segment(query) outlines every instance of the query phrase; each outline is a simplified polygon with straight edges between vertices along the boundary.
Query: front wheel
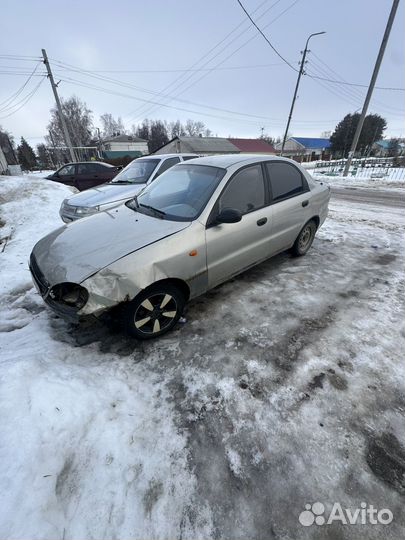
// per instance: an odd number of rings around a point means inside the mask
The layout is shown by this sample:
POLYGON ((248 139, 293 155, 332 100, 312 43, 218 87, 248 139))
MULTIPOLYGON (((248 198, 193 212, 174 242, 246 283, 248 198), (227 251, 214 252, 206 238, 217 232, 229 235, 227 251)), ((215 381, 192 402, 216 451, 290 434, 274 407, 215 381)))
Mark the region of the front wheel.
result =
POLYGON ((315 221, 311 220, 305 224, 298 236, 292 248, 292 254, 295 256, 301 256, 305 255, 311 246, 314 239, 317 227, 315 221))
POLYGON ((181 291, 175 286, 169 283, 164 283, 155 285, 141 292, 133 301, 126 305, 123 311, 123 320, 126 332, 139 339, 149 339, 157 337, 167 332, 173 328, 179 319, 183 311, 185 303, 185 298, 181 291))

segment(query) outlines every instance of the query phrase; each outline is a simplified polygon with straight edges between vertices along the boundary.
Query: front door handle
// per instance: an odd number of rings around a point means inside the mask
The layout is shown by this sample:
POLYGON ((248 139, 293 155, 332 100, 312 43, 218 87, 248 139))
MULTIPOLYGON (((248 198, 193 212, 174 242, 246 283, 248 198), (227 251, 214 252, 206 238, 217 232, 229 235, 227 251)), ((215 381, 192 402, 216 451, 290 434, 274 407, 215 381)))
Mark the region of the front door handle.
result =
POLYGON ((304 207, 308 206, 309 202, 309 200, 306 200, 302 202, 302 206, 304 207))
POLYGON ((257 221, 257 225, 260 226, 261 226, 267 223, 267 218, 265 217, 263 218, 262 218, 257 221))

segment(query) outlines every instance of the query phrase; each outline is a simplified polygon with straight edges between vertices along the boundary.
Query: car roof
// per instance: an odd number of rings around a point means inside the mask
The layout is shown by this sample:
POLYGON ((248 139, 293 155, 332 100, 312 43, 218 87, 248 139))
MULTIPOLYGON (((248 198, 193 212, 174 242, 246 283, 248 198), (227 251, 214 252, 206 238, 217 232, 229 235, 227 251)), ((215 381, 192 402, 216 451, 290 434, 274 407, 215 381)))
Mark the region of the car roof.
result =
POLYGON ((91 160, 92 161, 73 162, 66 163, 59 168, 61 168, 68 165, 73 165, 90 164, 97 164, 104 165, 110 167, 114 167, 114 166, 108 163, 103 162, 99 161, 91 160))
POLYGON ((198 157, 198 154, 190 152, 188 153, 178 153, 158 154, 151 154, 149 155, 136 158, 136 160, 151 159, 163 159, 173 157, 179 157, 189 156, 198 157))
POLYGON ((196 158, 186 162, 189 164, 197 163, 196 164, 213 166, 221 168, 229 168, 238 164, 248 164, 263 161, 283 161, 297 164, 298 163, 288 158, 272 155, 274 154, 226 154, 222 155, 215 155, 196 158))

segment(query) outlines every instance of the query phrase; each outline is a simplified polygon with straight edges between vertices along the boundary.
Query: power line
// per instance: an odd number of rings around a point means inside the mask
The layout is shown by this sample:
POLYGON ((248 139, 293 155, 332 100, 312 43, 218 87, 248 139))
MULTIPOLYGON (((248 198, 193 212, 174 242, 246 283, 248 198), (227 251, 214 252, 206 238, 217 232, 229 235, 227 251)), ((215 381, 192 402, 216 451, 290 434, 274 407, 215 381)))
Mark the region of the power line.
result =
MULTIPOLYGON (((202 74, 201 76, 179 92, 176 97, 183 94, 190 88, 199 82, 209 74, 223 64, 230 58, 249 43, 257 37, 257 33, 255 35, 243 42, 240 46, 235 49, 225 58, 218 63, 206 73, 202 74)), ((288 11, 296 4, 301 0, 294 0, 293 3, 288 6, 278 15, 274 18, 267 24, 262 28, 265 29, 276 21, 288 11)), ((241 33, 223 48, 212 58, 207 62, 203 64, 204 66, 211 62, 215 58, 220 54, 232 43, 246 31, 241 33)), ((258 18, 260 18, 277 4, 279 2, 275 2, 258 18)), ((175 87, 174 90, 180 87, 193 76, 189 76, 190 77, 175 87)), ((147 109, 146 114, 157 109, 152 107, 152 109, 147 109)), ((130 114, 133 115, 135 111, 130 114)))
POLYGON ((9 117, 16 113, 17 112, 26 105, 35 94, 45 79, 45 75, 34 88, 26 97, 24 103, 21 104, 17 109, 10 113, 5 116, 0 117, 0 119, 4 119, 9 117))
MULTIPOLYGON (((96 79, 114 84, 124 88, 134 89, 138 91, 159 97, 159 94, 150 90, 128 83, 107 77, 93 74, 87 70, 82 70, 71 65, 71 70, 80 74, 83 74, 96 79)), ((236 115, 262 119, 263 116, 245 113, 203 104, 179 98, 175 98, 167 95, 170 99, 194 106, 200 107, 236 115)), ((54 64, 62 64, 69 65, 62 62, 53 60, 54 64)), ((146 100, 140 100, 149 103, 158 104, 157 102, 146 100)), ((76 82, 84 82, 67 77, 66 79, 70 79, 76 82)), ((56 72, 59 76, 66 77, 63 73, 56 72)))
POLYGON ((297 69, 289 62, 285 59, 273 45, 267 37, 254 21, 242 3, 241 0, 237 0, 238 3, 247 16, 251 22, 266 41, 272 49, 279 57, 280 59, 292 69, 296 72, 298 72, 298 69, 297 69))
MULTIPOLYGON (((373 105, 381 110, 387 114, 395 115, 400 111, 403 115, 403 110, 386 104, 375 99, 373 99, 373 105)), ((356 88, 350 88, 343 87, 336 90, 341 92, 346 95, 355 99, 355 100, 359 99, 363 102, 365 94, 356 88)), ((315 71, 319 73, 328 75, 328 71, 334 71, 331 69, 325 70, 322 66, 318 65, 311 58, 310 65, 315 71)), ((309 77, 324 81, 330 86, 327 81, 324 77, 318 77, 309 72, 308 75, 309 77)), ((342 77, 340 75, 334 72, 338 77, 342 77)))
MULTIPOLYGON (((339 80, 328 79, 329 82, 341 84, 368 88, 368 84, 359 84, 347 82, 347 80, 345 79, 338 73, 320 58, 315 52, 311 51, 311 55, 317 59, 323 66, 333 74, 338 77, 339 80)), ((386 87, 376 86, 375 89, 383 90, 400 91, 405 91, 405 88, 395 87, 386 87)))
POLYGON ((40 62, 38 62, 29 76, 22 86, 13 94, 8 98, 2 102, 0 104, 0 112, 2 112, 6 109, 10 108, 13 106, 10 107, 10 103, 22 93, 24 89, 30 81, 40 64, 40 62))
MULTIPOLYGON (((111 95, 142 101, 148 103, 154 103, 153 101, 118 92, 98 86, 80 81, 77 81, 71 78, 61 79, 62 82, 73 84, 81 87, 99 91, 111 95)), ((240 122, 241 118, 231 118, 200 111, 167 105, 163 105, 165 107, 202 116, 206 116, 223 120, 240 122)), ((274 119, 263 117, 259 117, 257 121, 246 119, 242 120, 251 125, 258 126, 260 120, 260 126, 263 120, 271 121, 274 125, 283 123, 283 119, 274 119)), ((311 121, 301 121, 306 123, 313 122, 311 121)))
MULTIPOLYGON (((212 61, 226 50, 229 46, 250 29, 250 25, 226 43, 229 37, 245 24, 246 20, 245 19, 240 23, 230 32, 204 55, 191 66, 191 69, 202 61, 204 61, 202 67, 208 66, 212 61), (225 42, 224 46, 212 56, 210 57, 211 53, 220 47, 225 42)), ((192 79, 195 73, 191 73, 184 79, 182 75, 178 77, 171 83, 164 88, 160 93, 162 95, 172 87, 171 93, 175 91, 192 79)), ((140 114, 147 115, 157 107, 147 108, 141 106, 134 110, 129 116, 140 114)), ((277 5, 282 0, 277 0, 273 3, 258 17, 261 18, 277 5)), ((266 0, 259 5, 254 11, 253 13, 255 13, 268 1, 266 0)), ((213 70, 209 68, 208 75, 213 70)), ((198 81, 205 76, 204 75, 198 79, 198 81)), ((196 81, 190 85, 191 86, 196 83, 196 81)))
POLYGON ((28 62, 36 61, 40 61, 40 58, 36 56, 28 56, 10 55, 6 55, 2 54, 4 55, 0 55, 0 59, 10 60, 17 61, 30 61, 28 62))
MULTIPOLYGON (((186 73, 193 72, 197 73, 206 71, 210 71, 214 68, 209 68, 187 69, 177 68, 179 69, 153 70, 124 70, 116 69, 94 70, 83 70, 87 72, 95 74, 102 73, 140 73, 145 74, 152 73, 150 74, 173 73, 186 73)), ((280 62, 279 63, 252 65, 231 66, 220 68, 216 68, 216 70, 236 70, 251 69, 264 68, 285 65, 280 62)), ((68 70, 68 68, 59 68, 64 69, 68 70)))

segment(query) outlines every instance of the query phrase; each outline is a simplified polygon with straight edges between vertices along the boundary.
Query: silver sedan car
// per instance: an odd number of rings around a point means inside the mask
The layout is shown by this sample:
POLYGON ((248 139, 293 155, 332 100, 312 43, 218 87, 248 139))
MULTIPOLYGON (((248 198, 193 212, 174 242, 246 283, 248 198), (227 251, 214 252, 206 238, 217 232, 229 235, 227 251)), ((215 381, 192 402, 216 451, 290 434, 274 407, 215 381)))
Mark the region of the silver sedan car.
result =
POLYGON ((46 303, 57 312, 68 318, 80 319, 89 316, 99 317, 108 311, 118 318, 127 332, 140 339, 156 337, 172 329, 180 317, 186 302, 264 260, 289 248, 297 256, 304 255, 311 246, 316 232, 327 216, 330 194, 328 186, 313 181, 310 175, 292 160, 265 155, 259 156, 236 154, 198 158, 174 166, 145 188, 140 195, 117 208, 62 226, 45 237, 34 246, 29 263, 34 282, 46 303))
POLYGON ((83 191, 63 201, 59 213, 62 220, 66 223, 118 206, 138 194, 142 189, 171 167, 181 162, 199 157, 194 154, 182 154, 168 154, 154 155, 137 158, 127 165, 117 176, 107 183, 83 191))

